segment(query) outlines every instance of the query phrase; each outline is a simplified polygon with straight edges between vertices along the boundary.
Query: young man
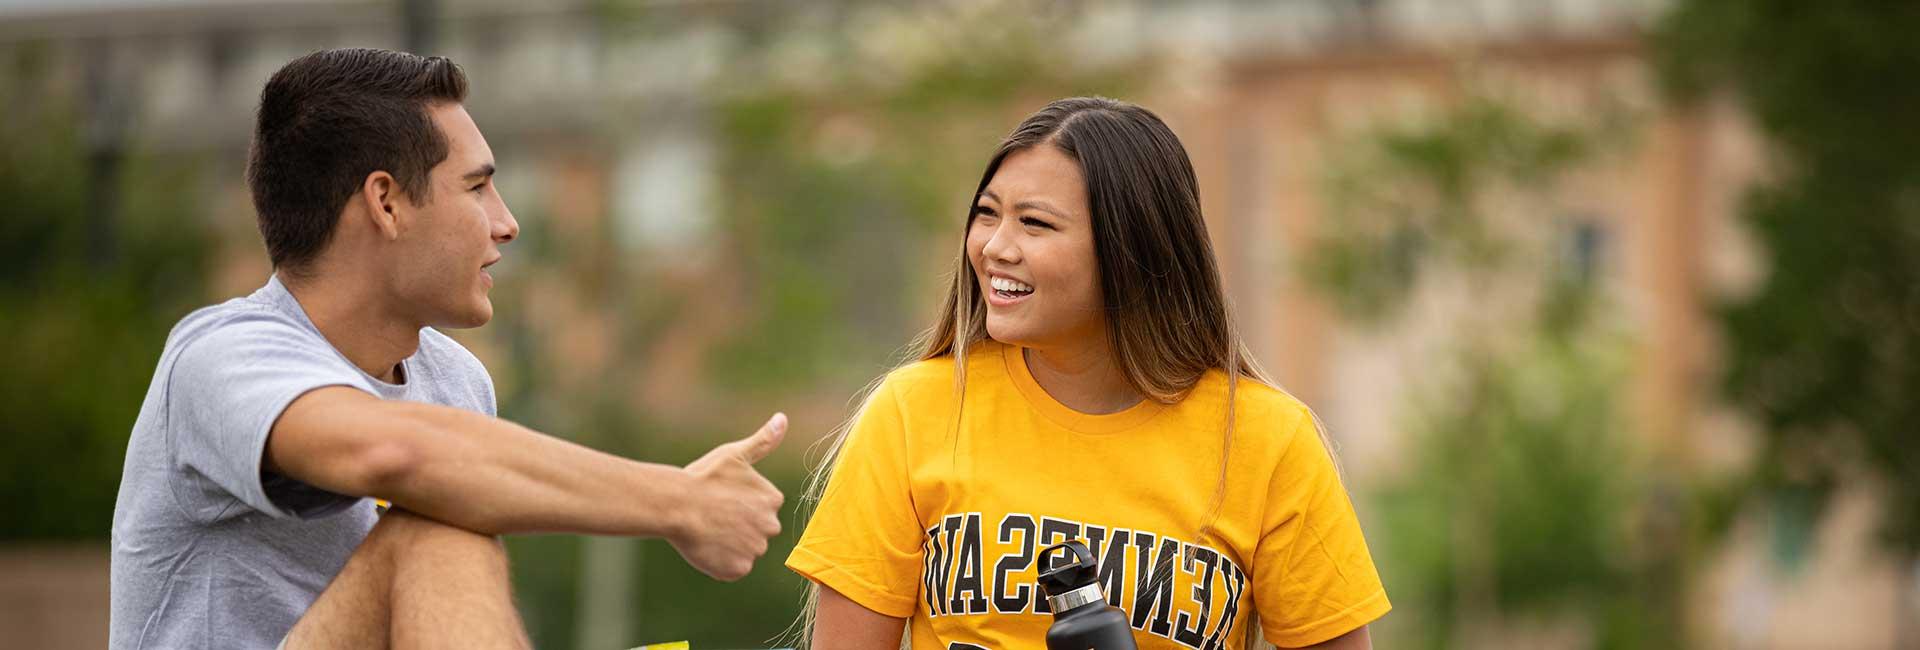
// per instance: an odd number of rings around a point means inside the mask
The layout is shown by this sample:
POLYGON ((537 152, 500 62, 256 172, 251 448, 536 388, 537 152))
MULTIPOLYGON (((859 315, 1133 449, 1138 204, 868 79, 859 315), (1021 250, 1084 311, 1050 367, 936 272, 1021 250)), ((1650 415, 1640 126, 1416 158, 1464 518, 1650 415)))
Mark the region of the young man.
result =
POLYGON ((475 328, 491 318, 489 267, 519 227, 491 183, 495 160, 464 106, 467 79, 445 58, 367 49, 323 51, 297 59, 273 75, 263 92, 247 177, 275 274, 261 290, 187 316, 170 335, 131 437, 112 526, 112 648, 350 648, 407 647, 515 648, 529 645, 511 600, 500 534, 550 531, 665 538, 695 567, 723 581, 744 576, 778 529, 782 495, 750 466, 780 443, 787 424, 780 414, 748 438, 720 446, 685 468, 638 462, 590 450, 495 418, 493 383, 477 359, 434 327, 475 328), (378 515, 370 495, 389 499, 395 508, 378 515))

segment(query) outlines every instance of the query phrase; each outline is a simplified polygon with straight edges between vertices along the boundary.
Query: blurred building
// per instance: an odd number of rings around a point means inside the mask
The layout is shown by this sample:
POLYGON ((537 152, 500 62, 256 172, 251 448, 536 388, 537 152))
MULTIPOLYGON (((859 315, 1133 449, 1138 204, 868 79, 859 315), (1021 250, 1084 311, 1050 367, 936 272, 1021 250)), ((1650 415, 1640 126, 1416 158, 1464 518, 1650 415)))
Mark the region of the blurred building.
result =
MULTIPOLYGON (((1662 2, 1380 2, 1274 3, 1268 11, 1221 6, 1220 30, 1234 46, 1219 55, 1213 74, 1171 91, 1168 114, 1194 157, 1230 287, 1256 353, 1289 389, 1317 408, 1337 440, 1349 475, 1374 482, 1406 470, 1403 404, 1425 369, 1444 367, 1445 329, 1431 326, 1499 299, 1457 277, 1432 279, 1404 321, 1381 330, 1347 327, 1297 273, 1289 273, 1331 216, 1322 191, 1323 169, 1361 130, 1418 122, 1466 99, 1491 93, 1551 120, 1624 109, 1638 125, 1631 140, 1555 187, 1549 201, 1559 212, 1517 215, 1545 225, 1562 265, 1599 283, 1636 338, 1629 403, 1644 447, 1662 463, 1707 475, 1745 466, 1754 451, 1744 425, 1719 402, 1713 302, 1749 288, 1761 272, 1736 215, 1745 188, 1764 173, 1766 152, 1747 116, 1724 96, 1688 109, 1662 103, 1644 35, 1662 2)), ((1903 589, 1912 589, 1910 571, 1874 548, 1875 506, 1868 487, 1844 488, 1831 518, 1818 530, 1815 555, 1797 572, 1776 568, 1766 518, 1750 515, 1738 521, 1727 545, 1698 566, 1687 617, 1703 647, 1780 648, 1894 648, 1898 643, 1903 589)), ((1488 647, 1540 647, 1553 639, 1514 634, 1488 647)))
MULTIPOLYGON (((1428 116, 1492 79, 1498 91, 1545 115, 1576 115, 1602 104, 1624 106, 1642 119, 1637 140, 1556 190, 1563 213, 1545 215, 1572 265, 1608 288, 1638 335, 1631 403, 1647 445, 1680 465, 1716 471, 1746 463, 1749 441, 1738 419, 1716 406, 1714 342, 1707 306, 1758 274, 1734 215, 1741 190, 1763 171, 1763 148, 1738 108, 1723 100, 1678 110, 1660 102, 1642 35, 1665 2, 1588 0, 1285 0, 1272 3, 1144 1, 1086 4, 1079 28, 1065 38, 1074 56, 1120 58, 1148 51, 1168 53, 1176 70, 1139 100, 1165 116, 1192 153, 1229 286, 1254 349, 1288 388, 1318 409, 1341 444, 1347 471, 1361 483, 1401 470, 1405 455, 1393 409, 1443 344, 1418 319, 1383 331, 1350 329, 1289 270, 1327 217, 1318 186, 1324 161, 1357 129, 1428 116)), ((711 92, 730 61, 761 56, 770 67, 806 51, 766 52, 756 34, 819 28, 859 11, 861 3, 834 3, 801 13, 772 2, 608 2, 213 0, 10 0, 0 3, 0 49, 33 49, 83 96, 89 146, 108 150, 138 146, 206 164, 207 221, 223 235, 216 294, 235 295, 257 286, 268 273, 241 178, 253 109, 265 78, 290 59, 325 46, 397 46, 454 57, 475 80, 470 106, 503 166, 502 188, 523 224, 523 247, 612 231, 614 258, 652 257, 690 287, 712 272, 713 203, 728 183, 717 175, 711 92)), ((1819 553, 1793 578, 1778 574, 1767 557, 1765 520, 1742 520, 1731 544, 1702 567, 1688 616, 1708 647, 1892 647, 1905 571, 1872 551, 1870 495, 1848 492, 1819 533, 1819 553)), ((0 635, 48 648, 101 646, 106 626, 105 554, 0 550, 0 635)), ((503 275, 525 274, 536 316, 514 326, 557 341, 561 384, 588 382, 613 362, 623 324, 606 315, 599 295, 509 256, 503 275)), ((635 404, 667 410, 704 399, 677 380, 698 362, 697 344, 738 298, 723 290, 699 292, 654 345, 656 364, 635 382, 635 404)), ((1429 315, 1456 313, 1485 298, 1469 287, 1443 283, 1419 305, 1429 315)), ((465 339, 492 368, 513 363, 496 339, 465 339)), ((812 408, 830 421, 845 405, 830 400, 812 408)), ((1009 122, 1033 107, 1009 106, 1009 122)))

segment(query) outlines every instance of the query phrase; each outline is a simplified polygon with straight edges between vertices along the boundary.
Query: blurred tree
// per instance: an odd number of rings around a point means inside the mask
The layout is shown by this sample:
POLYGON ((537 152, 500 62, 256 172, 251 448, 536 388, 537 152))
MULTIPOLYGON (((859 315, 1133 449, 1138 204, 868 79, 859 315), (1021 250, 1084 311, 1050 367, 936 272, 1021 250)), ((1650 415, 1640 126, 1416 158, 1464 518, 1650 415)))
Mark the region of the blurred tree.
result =
MULTIPOLYGON (((1920 209, 1920 131, 1912 124, 1920 112, 1920 84, 1912 83, 1920 62, 1920 4, 1861 2, 1806 3, 1789 0, 1687 0, 1677 4, 1661 25, 1656 43, 1668 87, 1680 101, 1696 101, 1716 91, 1730 91, 1752 114, 1773 148, 1771 175, 1747 195, 1742 210, 1771 270, 1755 291, 1719 309, 1729 364, 1724 382, 1731 399, 1758 419, 1764 440, 1757 485, 1773 496, 1784 560, 1791 566, 1834 488, 1870 476, 1882 504, 1883 540, 1912 567, 1920 558, 1920 454, 1913 445, 1920 412, 1920 209)), ((1907 625, 1907 643, 1920 639, 1920 632, 1907 625)), ((1914 619, 1911 588, 1904 618, 1914 619)))
POLYGON ((0 501, 7 503, 8 516, 0 522, 0 539, 106 539, 128 437, 171 324, 202 300, 210 237, 189 196, 194 163, 174 156, 164 161, 136 152, 126 156, 115 174, 89 174, 89 156, 100 153, 84 141, 79 98, 53 74, 42 50, 28 45, 0 50, 0 105, 7 106, 8 116, 0 124, 0 260, 0 340, 8 345, 6 368, 0 375, 0 436, 7 448, 0 456, 0 501), (114 194, 139 200, 99 202, 92 197, 114 194), (99 180, 116 184, 114 188, 95 187, 99 180))
POLYGON ((1627 343, 1595 329, 1530 331, 1523 328, 1506 334, 1516 347, 1494 359, 1475 359, 1457 350, 1451 360, 1464 366, 1479 365, 1469 376, 1419 387, 1401 419, 1410 436, 1414 468, 1375 495, 1372 502, 1382 522, 1381 559, 1404 618, 1388 622, 1407 646, 1479 647, 1493 638, 1526 638, 1523 631, 1543 629, 1572 634, 1577 647, 1628 648, 1675 646, 1678 631, 1662 630, 1659 606, 1677 604, 1670 596, 1652 591, 1642 559, 1622 550, 1636 546, 1636 503, 1648 497, 1639 479, 1646 471, 1624 443, 1619 387, 1629 378, 1627 343))
POLYGON ((1447 346, 1418 383, 1402 417, 1411 438, 1412 470, 1376 496, 1383 523, 1382 567, 1406 608, 1402 619, 1388 622, 1408 644, 1471 648, 1533 628, 1573 635, 1598 647, 1661 647, 1679 644, 1678 580, 1660 575, 1676 557, 1670 553, 1622 553, 1621 548, 1672 548, 1671 540, 1640 540, 1652 495, 1620 402, 1632 343, 1595 318, 1601 300, 1592 273, 1557 245, 1583 233, 1577 220, 1537 217, 1568 212, 1550 201, 1555 180, 1601 154, 1598 143, 1616 140, 1631 123, 1620 110, 1600 111, 1592 122, 1569 126, 1543 122, 1508 102, 1474 94, 1421 125, 1364 132, 1330 168, 1326 188, 1331 216, 1303 271, 1351 320, 1378 327, 1398 323, 1402 312, 1436 278, 1475 291, 1472 303, 1426 323, 1447 346))
POLYGON ((1834 3, 1814 6, 1782 1, 1738 2, 1684 1, 1665 22, 1660 41, 1671 86, 1682 99, 1695 99, 1715 85, 1729 86, 1754 113, 1777 152, 1775 175, 1751 192, 1743 209, 1772 267, 1758 291, 1725 306, 1721 313, 1730 352, 1729 390, 1734 399, 1761 418, 1767 439, 1765 458, 1770 485, 1826 492, 1840 479, 1864 466, 1887 481, 1887 540, 1909 556, 1920 551, 1920 456, 1911 448, 1915 424, 1920 418, 1920 255, 1920 148, 1920 131, 1908 127, 1920 110, 1920 86, 1903 82, 1920 63, 1920 4, 1834 3))
POLYGON ((804 32, 773 36, 757 65, 727 78, 732 91, 723 93, 724 177, 728 185, 723 214, 734 258, 754 299, 744 321, 715 352, 710 367, 717 380, 736 390, 835 384, 852 391, 899 357, 913 333, 924 327, 944 285, 940 277, 923 277, 956 251, 937 245, 957 242, 970 191, 995 145, 1021 115, 1054 98, 1078 94, 1118 94, 1140 72, 1126 60, 1094 65, 1060 55, 1052 40, 1071 30, 1076 11, 1069 5, 1034 7, 1012 3, 936 4, 901 7, 881 3, 850 10, 841 28, 815 36, 825 53, 812 69, 778 72, 758 68, 787 55, 780 40, 806 36, 804 32))

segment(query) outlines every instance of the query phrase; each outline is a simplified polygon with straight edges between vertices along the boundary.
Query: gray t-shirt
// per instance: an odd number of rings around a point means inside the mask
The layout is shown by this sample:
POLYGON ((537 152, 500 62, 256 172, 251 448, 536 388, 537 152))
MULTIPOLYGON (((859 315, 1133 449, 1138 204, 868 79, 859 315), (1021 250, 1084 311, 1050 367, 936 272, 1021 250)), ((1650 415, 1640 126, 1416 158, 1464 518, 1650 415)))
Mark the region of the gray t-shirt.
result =
POLYGON ((402 363, 402 385, 388 384, 361 371, 330 345, 276 276, 254 294, 193 312, 170 333, 131 436, 112 525, 110 648, 117 650, 171 648, 273 648, 330 582, 377 521, 373 500, 334 494, 264 470, 262 462, 270 428, 288 404, 306 392, 326 386, 351 386, 382 398, 440 404, 494 415, 494 388, 482 364, 458 343, 431 328, 421 330, 418 351, 402 363))

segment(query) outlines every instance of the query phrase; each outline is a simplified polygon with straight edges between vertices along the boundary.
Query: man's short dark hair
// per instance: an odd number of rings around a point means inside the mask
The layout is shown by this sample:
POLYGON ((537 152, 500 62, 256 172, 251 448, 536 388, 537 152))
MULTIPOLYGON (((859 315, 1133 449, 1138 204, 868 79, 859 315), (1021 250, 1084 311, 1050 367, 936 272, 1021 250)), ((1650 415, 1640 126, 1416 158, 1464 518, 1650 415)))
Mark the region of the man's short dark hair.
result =
POLYGON ((429 171, 449 155, 448 138, 432 122, 427 109, 434 104, 464 102, 468 84, 462 69, 450 60, 379 49, 355 48, 318 51, 290 62, 270 78, 263 91, 246 176, 263 238, 275 269, 302 274, 328 242, 341 212, 370 173, 387 170, 413 205, 425 204, 431 197, 429 171))

